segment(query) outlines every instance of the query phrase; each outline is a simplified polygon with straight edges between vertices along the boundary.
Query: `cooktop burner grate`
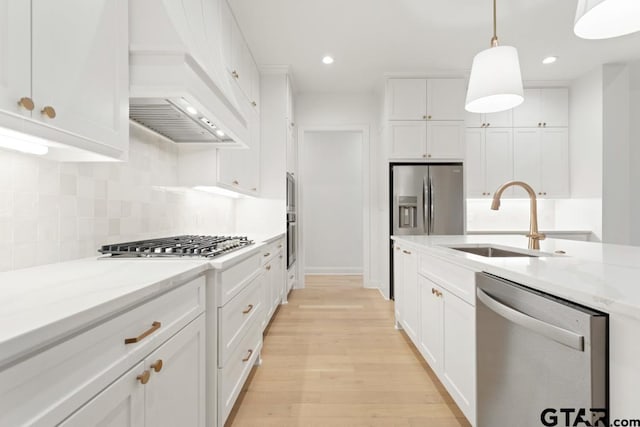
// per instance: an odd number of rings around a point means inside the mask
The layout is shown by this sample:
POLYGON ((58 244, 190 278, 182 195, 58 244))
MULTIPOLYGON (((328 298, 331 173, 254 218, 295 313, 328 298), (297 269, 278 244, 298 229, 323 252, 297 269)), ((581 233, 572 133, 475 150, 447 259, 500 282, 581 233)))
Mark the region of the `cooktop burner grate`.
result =
POLYGON ((191 235, 183 235, 171 237, 153 239, 111 244, 102 246, 97 252, 114 257, 122 258, 127 257, 206 257, 210 258, 226 254, 250 245, 254 243, 245 236, 213 236, 191 235))

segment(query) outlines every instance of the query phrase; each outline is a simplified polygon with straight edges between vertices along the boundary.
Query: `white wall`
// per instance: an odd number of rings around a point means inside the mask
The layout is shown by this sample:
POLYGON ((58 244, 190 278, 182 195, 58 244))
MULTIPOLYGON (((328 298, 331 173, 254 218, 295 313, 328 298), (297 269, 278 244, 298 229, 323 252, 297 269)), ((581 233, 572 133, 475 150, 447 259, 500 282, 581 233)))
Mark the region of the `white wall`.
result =
POLYGON ((304 134, 304 147, 301 147, 300 170, 303 171, 301 184, 304 191, 302 201, 304 261, 305 274, 363 274, 363 217, 362 212, 363 190, 363 179, 362 154, 363 136, 361 132, 311 131, 304 134))
POLYGON ((630 79, 629 66, 625 64, 604 64, 603 69, 603 168, 602 172, 603 180, 603 241, 607 243, 629 244, 631 232, 631 204, 630 145, 629 141, 630 125, 629 109, 630 105, 630 79))
POLYGON ((129 162, 120 163, 59 163, 7 150, 0 150, 0 271, 22 268, 84 257, 97 256, 97 249, 101 244, 186 233, 225 234, 234 231, 235 203, 230 199, 199 192, 166 190, 177 183, 177 147, 144 131, 132 126, 129 162))
POLYGON ((631 192, 630 196, 631 202, 631 244, 640 246, 640 224, 638 220, 640 217, 640 192, 637 187, 640 186, 640 61, 631 64, 630 73, 630 135, 629 139, 630 143, 630 154, 629 159, 631 164, 630 173, 631 184, 630 188, 631 192))
MULTIPOLYGON (((295 119, 298 129, 325 127, 346 126, 367 127, 370 139, 363 142, 369 147, 368 162, 370 169, 364 172, 368 178, 363 182, 365 189, 363 215, 369 215, 369 225, 364 225, 370 232, 363 235, 364 257, 363 262, 365 287, 379 287, 384 294, 388 296, 388 249, 387 236, 388 226, 384 219, 386 212, 384 193, 380 188, 385 188, 384 156, 382 152, 379 123, 381 102, 378 94, 357 94, 299 93, 295 99, 295 119)), ((366 170, 367 161, 362 164, 366 170)))

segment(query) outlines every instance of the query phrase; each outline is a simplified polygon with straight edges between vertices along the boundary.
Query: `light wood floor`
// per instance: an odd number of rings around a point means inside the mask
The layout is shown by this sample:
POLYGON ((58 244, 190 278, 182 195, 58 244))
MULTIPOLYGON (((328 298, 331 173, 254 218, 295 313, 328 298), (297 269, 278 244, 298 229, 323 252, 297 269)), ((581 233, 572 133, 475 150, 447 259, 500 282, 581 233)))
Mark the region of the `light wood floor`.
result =
POLYGON ((262 366, 254 369, 228 421, 226 426, 419 426, 438 427, 469 426, 462 414, 429 368, 404 334, 394 329, 393 302, 384 300, 377 290, 363 289, 360 276, 308 276, 305 289, 292 291, 289 297, 289 304, 281 306, 265 334, 262 366))

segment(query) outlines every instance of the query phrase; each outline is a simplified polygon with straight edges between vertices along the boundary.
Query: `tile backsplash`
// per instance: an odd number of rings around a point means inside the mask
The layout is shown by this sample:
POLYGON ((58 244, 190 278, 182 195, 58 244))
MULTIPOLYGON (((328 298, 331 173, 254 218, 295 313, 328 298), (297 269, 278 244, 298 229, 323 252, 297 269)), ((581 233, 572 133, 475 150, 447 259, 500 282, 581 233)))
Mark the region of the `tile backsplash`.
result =
POLYGON ((233 233, 235 226, 235 204, 233 199, 190 190, 171 189, 177 185, 177 147, 138 127, 132 127, 129 161, 108 163, 61 163, 6 150, 0 150, 0 271, 9 270, 97 255, 96 251, 99 246, 106 243, 185 233, 233 233))

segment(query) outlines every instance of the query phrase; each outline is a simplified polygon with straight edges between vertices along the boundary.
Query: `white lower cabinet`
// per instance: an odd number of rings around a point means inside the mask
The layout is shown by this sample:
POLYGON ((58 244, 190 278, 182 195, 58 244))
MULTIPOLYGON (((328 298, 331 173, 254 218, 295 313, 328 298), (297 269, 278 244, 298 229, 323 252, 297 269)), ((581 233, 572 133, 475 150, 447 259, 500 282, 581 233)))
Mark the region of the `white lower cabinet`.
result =
POLYGON ((420 275, 418 279, 420 298, 420 314, 421 320, 420 324, 419 347, 420 352, 427 361, 434 371, 438 372, 442 370, 443 366, 443 334, 444 330, 443 326, 443 299, 436 294, 438 287, 431 281, 420 275))
POLYGON ((137 426, 170 427, 179 425, 192 426, 205 426, 204 406, 205 402, 205 320, 202 314, 137 365, 100 393, 60 425, 64 427, 82 427, 90 425, 133 427, 137 426))
POLYGON ((474 272, 426 254, 418 253, 394 242, 394 293, 396 301, 396 321, 405 331, 471 424, 475 426, 475 306, 469 302, 474 300, 468 293, 475 292, 474 272), (417 323, 414 329, 411 325, 411 320, 415 317, 417 323))
POLYGON ((91 425, 96 425, 114 427, 145 427, 145 416, 144 399, 145 389, 136 378, 144 371, 144 363, 141 362, 121 377, 61 424, 60 427, 83 427, 91 425))
POLYGON ((418 280, 418 260, 417 253, 411 248, 399 245, 394 243, 395 248, 394 253, 394 292, 396 316, 396 321, 398 326, 404 329, 407 334, 414 342, 418 340, 419 321, 418 280))

